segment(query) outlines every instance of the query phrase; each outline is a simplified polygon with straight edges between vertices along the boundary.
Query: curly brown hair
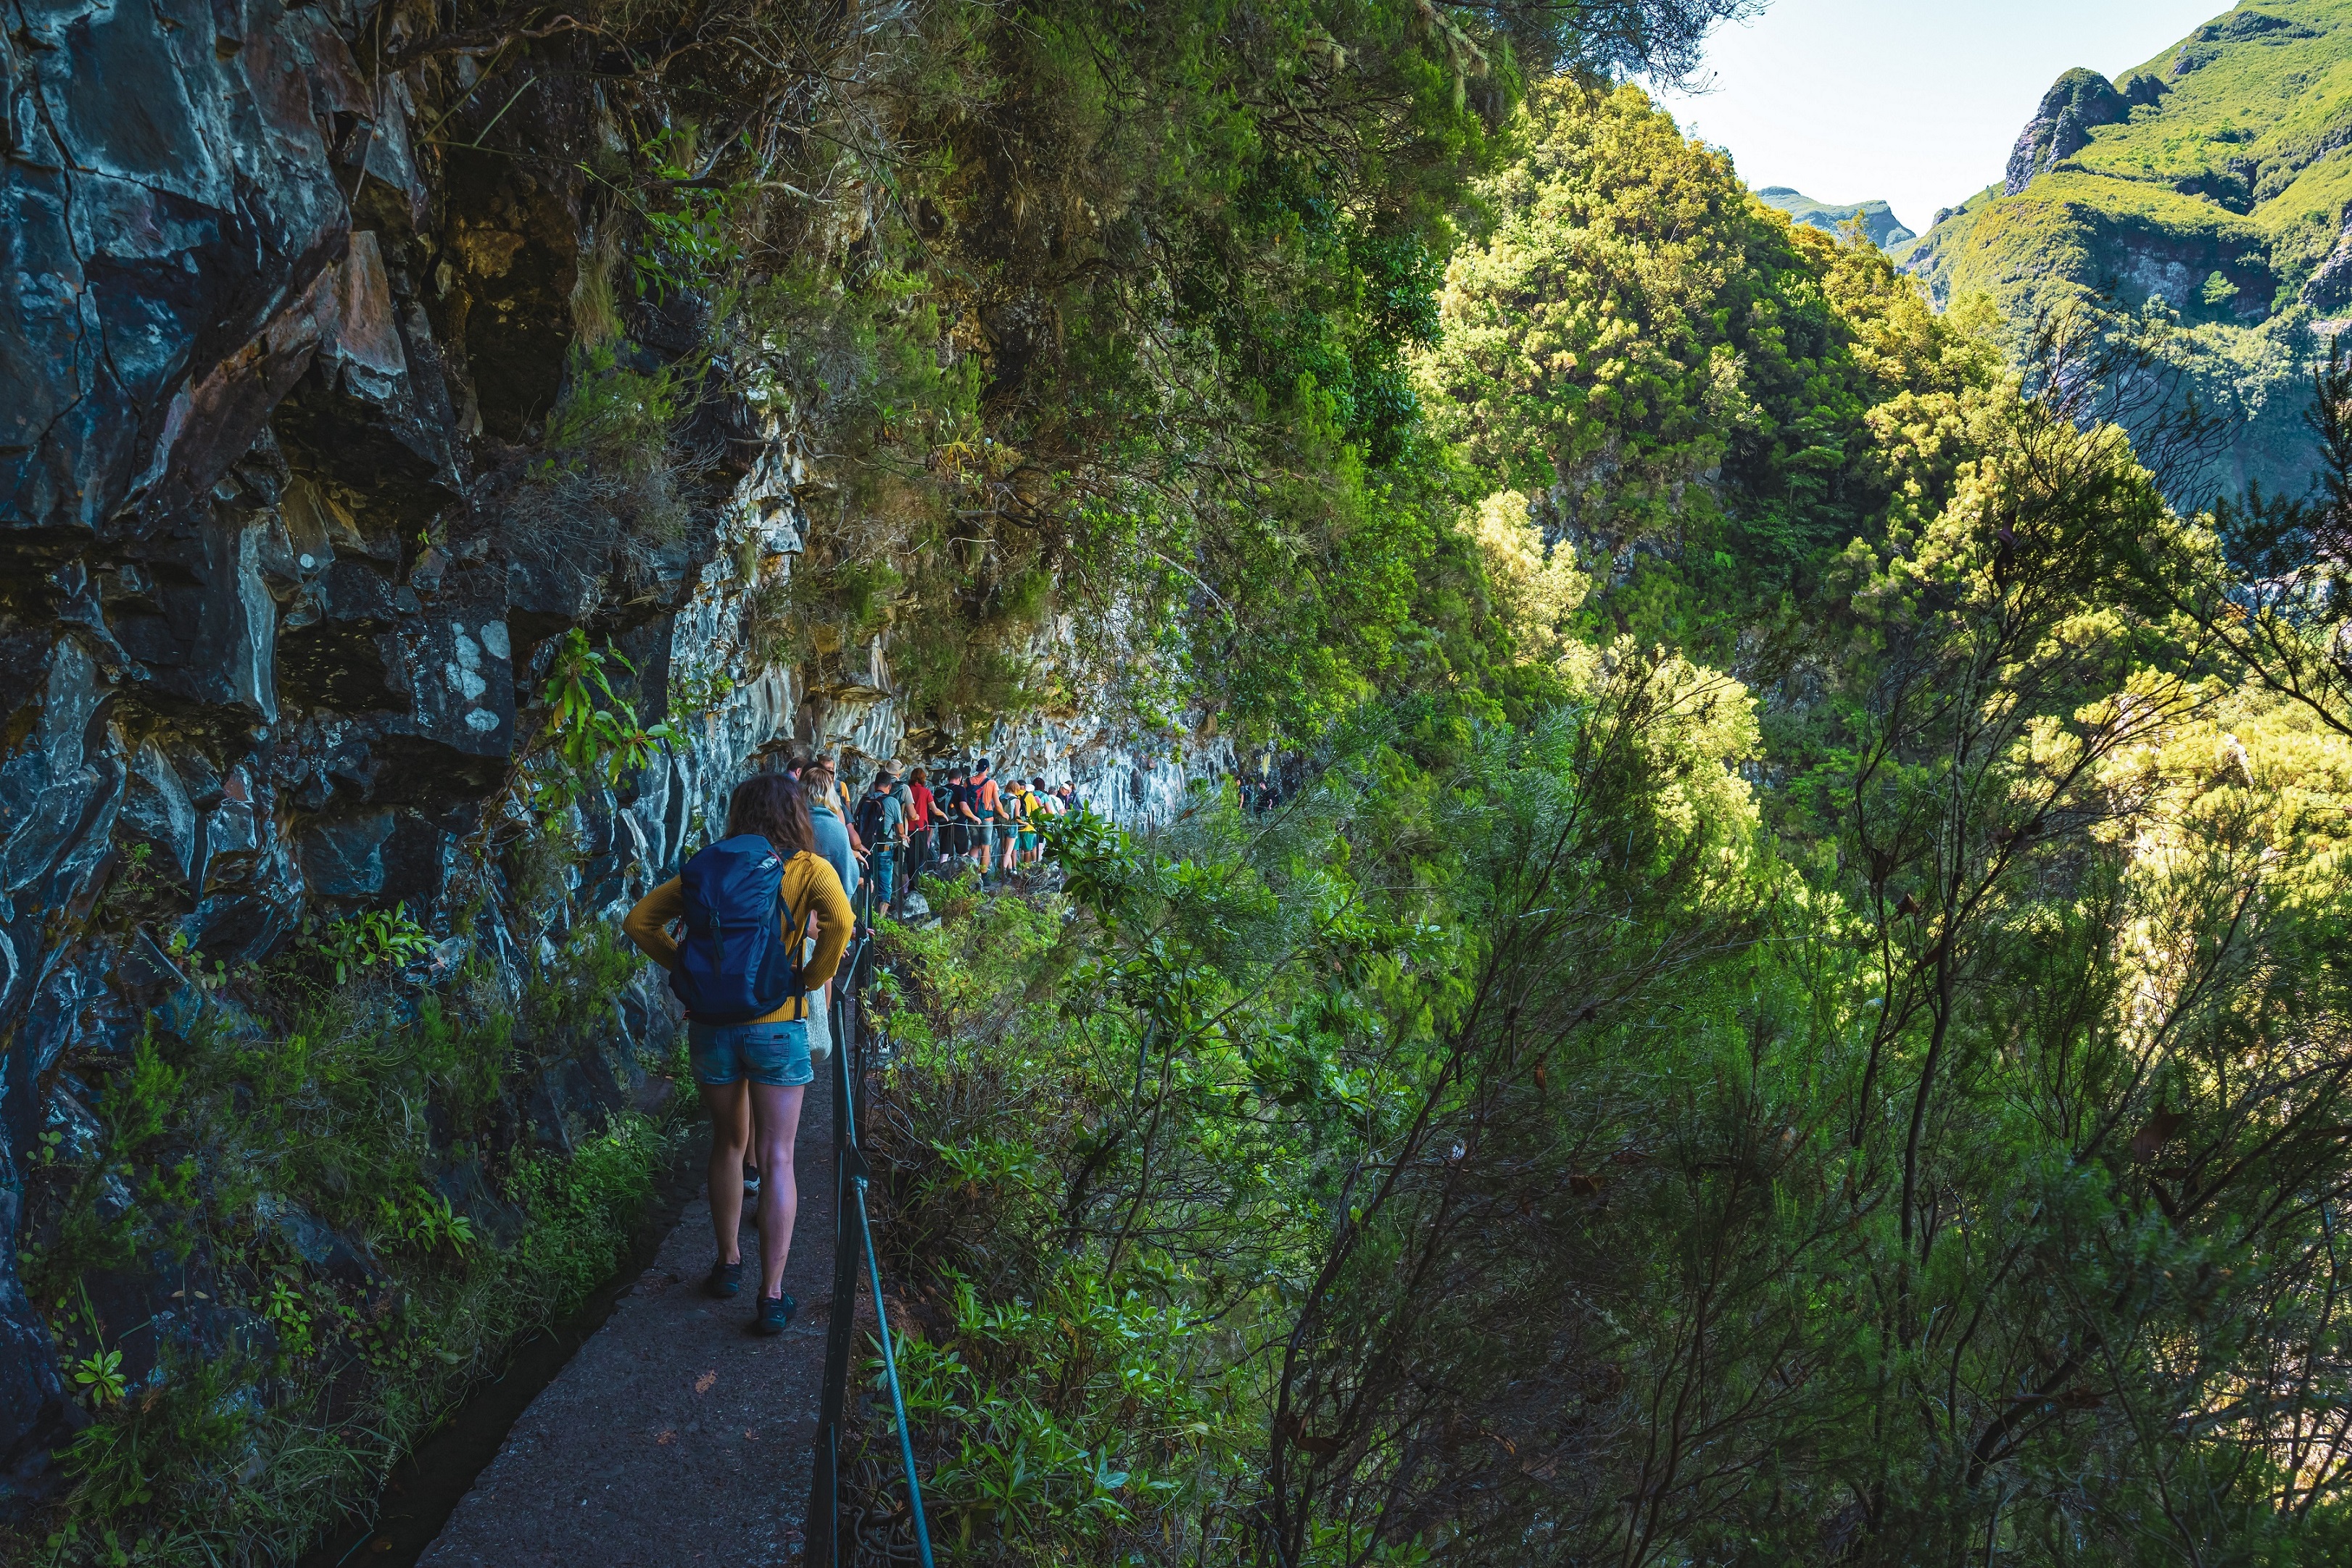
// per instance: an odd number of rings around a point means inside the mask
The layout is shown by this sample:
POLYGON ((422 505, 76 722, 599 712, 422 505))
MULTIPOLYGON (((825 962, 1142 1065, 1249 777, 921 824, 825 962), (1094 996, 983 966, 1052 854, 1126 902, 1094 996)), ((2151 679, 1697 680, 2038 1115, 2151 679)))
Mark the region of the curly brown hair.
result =
POLYGON ((730 795, 726 829, 729 837, 748 834, 764 836, 782 855, 816 850, 814 833, 804 792, 797 781, 781 773, 757 774, 739 784, 730 795))

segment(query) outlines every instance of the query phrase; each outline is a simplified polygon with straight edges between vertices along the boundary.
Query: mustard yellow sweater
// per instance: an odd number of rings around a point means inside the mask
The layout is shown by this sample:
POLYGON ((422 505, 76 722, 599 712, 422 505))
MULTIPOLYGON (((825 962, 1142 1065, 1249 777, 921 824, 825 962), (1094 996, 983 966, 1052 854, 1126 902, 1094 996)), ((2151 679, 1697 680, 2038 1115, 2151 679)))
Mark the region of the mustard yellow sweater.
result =
MULTIPOLYGON (((852 931, 855 915, 834 867, 820 856, 805 851, 793 853, 782 868, 780 934, 798 952, 806 936, 811 913, 821 918, 814 955, 802 968, 803 993, 824 986, 835 973, 852 931)), ((666 971, 676 969, 678 946, 665 928, 685 914, 681 878, 672 878, 652 890, 624 919, 624 931, 635 945, 666 971)), ((751 1022, 789 1021, 807 1016, 805 994, 789 999, 783 1008, 751 1022)))

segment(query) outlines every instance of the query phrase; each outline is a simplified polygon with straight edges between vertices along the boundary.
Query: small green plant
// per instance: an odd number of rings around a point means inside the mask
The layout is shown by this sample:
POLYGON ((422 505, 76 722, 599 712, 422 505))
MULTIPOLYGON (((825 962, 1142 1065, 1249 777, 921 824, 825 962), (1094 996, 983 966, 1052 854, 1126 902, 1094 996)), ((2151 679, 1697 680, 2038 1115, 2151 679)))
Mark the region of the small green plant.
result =
POLYGON ((130 1160, 164 1130, 186 1087, 186 1074, 164 1060, 152 1035, 142 1038, 134 1049, 131 1072, 109 1087, 100 1107, 108 1125, 110 1160, 118 1163, 130 1160))
POLYGON ((605 343, 576 352, 569 365, 564 394, 551 413, 545 436, 551 455, 543 462, 542 476, 566 467, 594 466, 623 474, 643 473, 656 462, 681 414, 679 374, 674 366, 642 371, 625 364, 614 346, 605 343))
POLYGON ((302 1293, 283 1278, 272 1281, 271 1293, 263 1307, 264 1316, 276 1327, 281 1343, 289 1354, 298 1359, 308 1356, 312 1347, 312 1315, 302 1293))
POLYGON ((100 1349, 74 1362, 73 1383, 85 1391, 92 1406, 100 1407, 122 1400, 127 1395, 127 1384, 122 1369, 121 1351, 100 1349))
POLYGON ((67 1470, 77 1479, 73 1512, 87 1530, 122 1531, 122 1540, 95 1555, 99 1563, 222 1561, 216 1551, 189 1550, 189 1539, 163 1521, 159 1529, 134 1515, 156 1499, 184 1495, 203 1477, 233 1470, 254 1458, 254 1415, 234 1395, 249 1369, 234 1356, 194 1356, 167 1346, 152 1384, 137 1400, 118 1399, 62 1453, 67 1470))
POLYGON ((675 675, 670 724, 674 725, 709 713, 725 702, 735 690, 735 681, 723 666, 695 664, 679 666, 675 675))
POLYGON ((418 1250, 430 1252, 446 1248, 462 1260, 476 1243, 477 1235, 470 1218, 455 1211, 446 1196, 420 1187, 413 1189, 404 1201, 387 1197, 379 1199, 379 1213, 384 1232, 418 1250))
POLYGON ((145 1536, 126 1539, 121 1531, 108 1527, 86 1538, 78 1521, 68 1521, 64 1529, 47 1537, 45 1544, 49 1555, 44 1568, 62 1568, 67 1563, 95 1563, 105 1568, 135 1568, 139 1565, 168 1561, 154 1537, 145 1536))
POLYGON ((665 129, 639 148, 673 206, 670 210, 641 209, 649 242, 635 248, 632 257, 640 290, 658 303, 672 293, 706 287, 738 253, 733 235, 738 217, 752 188, 744 183, 713 189, 685 183, 698 178, 696 128, 688 123, 665 129))
POLYGON ((333 966, 336 984, 343 984, 360 971, 375 968, 398 969, 432 950, 434 938, 406 913, 404 901, 390 911, 369 911, 331 922, 320 945, 321 956, 333 966))
POLYGON ((155 896, 164 890, 166 883, 154 865, 153 846, 143 841, 125 847, 121 867, 104 896, 106 910, 134 920, 152 906, 155 896))

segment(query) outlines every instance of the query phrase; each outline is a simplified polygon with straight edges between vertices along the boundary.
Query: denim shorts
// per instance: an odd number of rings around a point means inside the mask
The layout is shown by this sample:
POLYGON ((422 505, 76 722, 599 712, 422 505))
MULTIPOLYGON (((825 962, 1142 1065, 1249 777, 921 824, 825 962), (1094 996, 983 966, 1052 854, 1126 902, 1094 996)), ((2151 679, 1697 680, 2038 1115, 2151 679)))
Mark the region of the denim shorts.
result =
POLYGON ((707 1086, 726 1086, 745 1079, 766 1087, 804 1086, 814 1080, 807 1021, 803 1019, 726 1025, 688 1021, 688 1040, 691 1065, 698 1082, 707 1086))

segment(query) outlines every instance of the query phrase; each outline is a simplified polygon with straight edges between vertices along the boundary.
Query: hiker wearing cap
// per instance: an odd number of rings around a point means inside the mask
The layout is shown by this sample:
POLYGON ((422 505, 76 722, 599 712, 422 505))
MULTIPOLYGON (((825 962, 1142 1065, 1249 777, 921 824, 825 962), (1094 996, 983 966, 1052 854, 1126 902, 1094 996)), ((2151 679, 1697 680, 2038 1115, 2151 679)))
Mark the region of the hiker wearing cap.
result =
POLYGON ((755 1139, 760 1168, 766 1174, 760 1194, 761 1291, 751 1329, 766 1336, 782 1333, 796 1309, 782 1284, 798 1205, 793 1152, 805 1087, 814 1077, 807 1000, 831 982, 853 925, 850 905, 835 869, 815 849, 815 834, 802 787, 782 773, 763 773, 742 781, 730 796, 726 837, 689 859, 679 876, 663 883, 637 903, 623 923, 627 936, 670 976, 670 987, 688 1012, 690 1061, 712 1127, 708 1190, 718 1256, 703 1285, 710 1296, 730 1299, 740 1292, 744 1156, 755 1139), (683 923, 682 941, 668 935, 673 923, 683 923))
POLYGON ((909 882, 910 873, 907 851, 914 826, 915 806, 907 769, 894 758, 884 765, 884 771, 890 777, 892 792, 899 804, 902 817, 900 848, 901 852, 898 858, 898 887, 902 893, 909 882))

